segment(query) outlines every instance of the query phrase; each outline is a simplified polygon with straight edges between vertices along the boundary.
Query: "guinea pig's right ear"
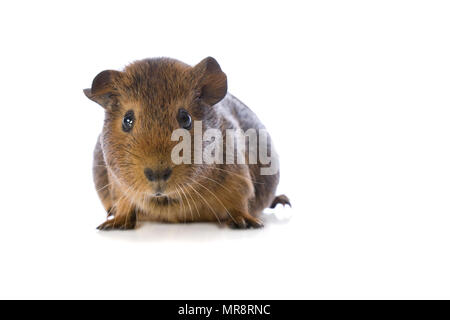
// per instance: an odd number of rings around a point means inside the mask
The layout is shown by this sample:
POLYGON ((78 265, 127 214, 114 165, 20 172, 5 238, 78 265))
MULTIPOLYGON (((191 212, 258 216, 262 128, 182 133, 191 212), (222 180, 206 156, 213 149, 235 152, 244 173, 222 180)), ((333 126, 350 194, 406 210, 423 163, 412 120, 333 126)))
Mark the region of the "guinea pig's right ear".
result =
POLYGON ((91 87, 83 90, 86 96, 93 101, 106 108, 112 104, 112 98, 116 92, 114 85, 114 80, 120 76, 121 72, 112 70, 106 70, 99 73, 94 79, 91 87))
POLYGON ((227 92, 227 78, 225 74, 221 69, 218 63, 215 59, 211 57, 207 57, 195 66, 193 68, 194 73, 197 78, 197 88, 199 91, 199 97, 211 106, 217 103, 224 98, 227 92))

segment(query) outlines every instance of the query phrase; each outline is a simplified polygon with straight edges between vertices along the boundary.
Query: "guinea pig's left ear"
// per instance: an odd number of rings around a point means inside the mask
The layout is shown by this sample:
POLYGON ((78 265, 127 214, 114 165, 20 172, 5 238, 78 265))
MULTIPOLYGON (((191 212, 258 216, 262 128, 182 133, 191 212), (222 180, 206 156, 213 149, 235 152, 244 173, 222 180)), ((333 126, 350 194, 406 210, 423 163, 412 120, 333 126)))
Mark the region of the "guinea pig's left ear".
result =
POLYGON ((217 103, 224 98, 227 92, 227 78, 226 74, 222 71, 218 63, 215 59, 211 57, 207 57, 197 64, 193 69, 195 76, 198 82, 197 84, 200 94, 200 98, 208 104, 212 106, 217 103))
POLYGON ((112 70, 106 70, 99 73, 94 79, 91 87, 83 90, 85 94, 88 98, 106 108, 111 104, 112 100, 112 96, 114 95, 115 91, 114 81, 120 76, 121 72, 112 70))

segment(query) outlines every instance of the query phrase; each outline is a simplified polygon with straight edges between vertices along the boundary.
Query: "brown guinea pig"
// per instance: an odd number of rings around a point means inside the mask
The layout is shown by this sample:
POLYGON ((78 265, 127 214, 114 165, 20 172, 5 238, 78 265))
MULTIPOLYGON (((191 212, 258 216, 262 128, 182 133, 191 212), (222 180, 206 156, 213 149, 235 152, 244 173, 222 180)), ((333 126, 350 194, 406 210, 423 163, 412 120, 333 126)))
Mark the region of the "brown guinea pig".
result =
MULTIPOLYGON (((239 132, 254 129, 265 129, 254 113, 235 97, 227 93, 227 78, 214 58, 208 57, 193 67, 176 60, 167 58, 144 59, 133 63, 120 72, 109 70, 101 72, 94 78, 91 88, 83 90, 87 97, 101 105, 105 110, 104 126, 94 150, 94 180, 98 194, 107 212, 108 219, 97 228, 102 230, 135 228, 137 221, 144 220, 170 222, 216 221, 220 223, 225 222, 231 227, 238 228, 263 227, 262 223, 258 216, 264 208, 278 204, 290 204, 286 195, 274 196, 280 175, 278 169, 270 174, 262 174, 261 169, 268 166, 267 161, 248 161, 252 150, 249 136, 244 136, 244 149, 232 133, 226 143, 220 143, 217 137, 199 141, 209 129, 213 129, 224 137, 230 129, 239 132), (203 161, 195 158, 211 145, 220 146, 213 151, 215 161, 203 161), (188 147, 179 149, 179 141, 173 136, 177 129, 185 130, 184 142, 195 141, 188 147), (183 161, 174 161, 174 150, 181 150, 177 153, 183 156, 183 161), (240 155, 244 157, 244 162, 235 161, 240 155)), ((263 139, 259 136, 252 142, 265 140, 266 146, 271 146, 270 137, 263 139)), ((275 152, 271 151, 272 160, 278 163, 275 152)))

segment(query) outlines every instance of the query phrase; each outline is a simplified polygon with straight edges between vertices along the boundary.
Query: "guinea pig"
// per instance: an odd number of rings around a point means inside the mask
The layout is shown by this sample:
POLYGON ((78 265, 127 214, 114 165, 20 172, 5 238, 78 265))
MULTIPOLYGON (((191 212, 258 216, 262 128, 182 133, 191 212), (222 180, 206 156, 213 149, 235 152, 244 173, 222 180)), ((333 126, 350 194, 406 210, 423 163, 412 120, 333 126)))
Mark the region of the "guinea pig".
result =
MULTIPOLYGON (((258 159, 252 163, 247 161, 250 156, 250 139, 244 137, 244 148, 239 148, 237 143, 220 144, 219 149, 223 158, 236 160, 240 152, 245 156, 244 164, 233 161, 198 161, 194 156, 212 144, 216 139, 200 142, 180 151, 186 161, 173 161, 174 150, 179 143, 173 134, 180 129, 187 133, 184 138, 191 141, 202 137, 211 128, 224 135, 230 130, 242 132, 251 129, 265 129, 258 118, 247 106, 227 92, 227 77, 214 58, 208 57, 193 67, 174 59, 166 58, 154 58, 137 61, 129 65, 122 71, 104 70, 95 77, 90 89, 83 89, 86 96, 103 107, 105 111, 104 126, 95 146, 93 172, 96 189, 107 214, 107 220, 99 226, 99 230, 134 229, 139 221, 182 222, 216 222, 240 229, 264 227, 259 215, 267 207, 275 207, 278 203, 291 205, 286 195, 274 196, 279 180, 279 168, 271 174, 263 174, 261 170, 269 165, 258 159)), ((272 147, 270 136, 256 138, 272 147)), ((271 151, 272 160, 278 162, 276 153, 271 151)))

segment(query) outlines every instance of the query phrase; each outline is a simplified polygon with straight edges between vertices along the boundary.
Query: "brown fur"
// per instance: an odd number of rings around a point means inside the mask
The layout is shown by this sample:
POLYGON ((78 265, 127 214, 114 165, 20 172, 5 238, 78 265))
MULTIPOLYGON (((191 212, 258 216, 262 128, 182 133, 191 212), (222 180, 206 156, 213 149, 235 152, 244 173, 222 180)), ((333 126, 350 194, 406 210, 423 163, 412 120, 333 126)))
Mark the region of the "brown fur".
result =
POLYGON ((101 72, 94 80, 91 89, 85 89, 85 95, 105 108, 105 122, 94 152, 94 180, 100 198, 111 219, 100 225, 98 229, 130 229, 135 227, 138 220, 146 220, 170 222, 223 221, 236 228, 261 227, 262 223, 257 217, 263 209, 271 205, 275 198, 275 192, 280 173, 270 176, 260 176, 260 165, 249 165, 209 164, 174 165, 171 160, 171 150, 179 142, 170 140, 173 129, 180 128, 176 117, 179 108, 185 108, 194 120, 203 120, 203 130, 210 128, 219 128, 223 131, 228 128, 257 128, 264 128, 252 111, 236 98, 227 93, 227 78, 213 58, 206 58, 194 68, 176 60, 165 58, 157 58, 138 61, 126 67, 123 72, 109 70, 101 72), (162 168, 172 168, 173 172, 167 182, 150 182, 143 173, 145 168, 162 168), (121 127, 123 116, 129 109, 135 112, 135 123, 131 132, 124 132, 121 127), (164 189, 164 196, 157 197, 153 194, 157 188, 164 189))

